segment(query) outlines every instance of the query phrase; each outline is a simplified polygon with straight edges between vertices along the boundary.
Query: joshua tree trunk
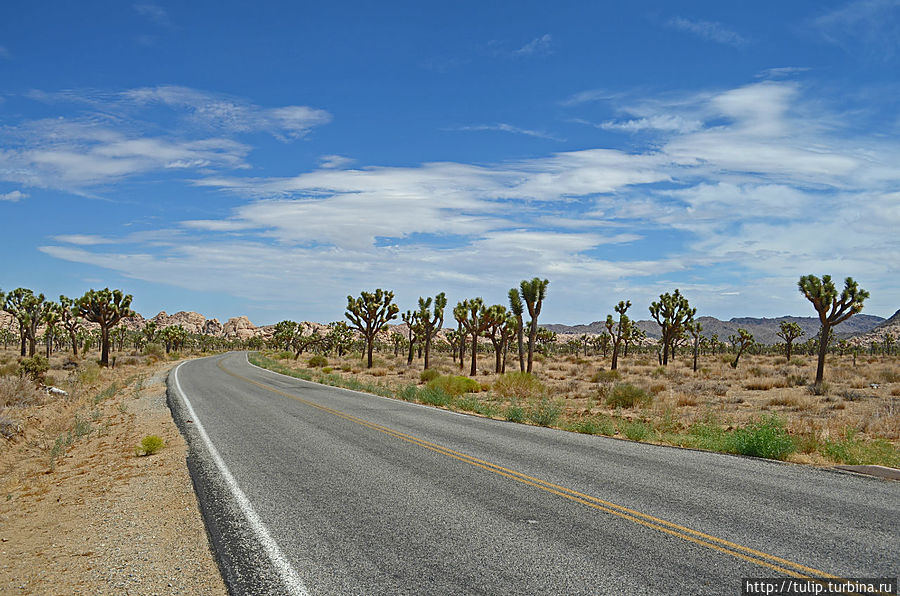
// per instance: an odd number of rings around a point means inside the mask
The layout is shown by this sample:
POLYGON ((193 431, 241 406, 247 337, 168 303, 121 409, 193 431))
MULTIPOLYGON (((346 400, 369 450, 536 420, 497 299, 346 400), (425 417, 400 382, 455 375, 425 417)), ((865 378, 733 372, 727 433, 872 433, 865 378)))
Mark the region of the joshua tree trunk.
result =
POLYGON ((821 330, 819 343, 817 369, 815 382, 814 385, 817 389, 821 389, 824 375, 824 368, 828 345, 828 340, 830 332, 830 327, 823 324, 821 330))

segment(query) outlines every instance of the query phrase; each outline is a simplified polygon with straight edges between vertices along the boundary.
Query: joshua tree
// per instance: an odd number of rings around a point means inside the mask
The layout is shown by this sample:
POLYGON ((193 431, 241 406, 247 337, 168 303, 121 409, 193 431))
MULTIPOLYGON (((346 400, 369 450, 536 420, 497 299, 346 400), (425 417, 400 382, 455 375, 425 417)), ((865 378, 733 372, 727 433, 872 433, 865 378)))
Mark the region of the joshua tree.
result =
POLYGON ((433 299, 430 297, 426 299, 419 297, 419 306, 418 317, 422 330, 422 334, 424 338, 424 369, 428 369, 430 364, 430 352, 433 339, 443 325, 444 319, 444 311, 447 304, 446 295, 442 292, 436 295, 433 299))
POLYGON ((495 372, 500 373, 502 369, 502 356, 506 337, 504 333, 508 317, 508 313, 504 305, 494 305, 487 309, 486 314, 486 320, 487 328, 485 334, 491 341, 495 354, 495 372))
POLYGON ((547 288, 549 280, 536 277, 531 280, 523 280, 520 284, 521 296, 527 307, 530 318, 527 371, 532 373, 533 354, 536 342, 536 338, 538 331, 538 317, 541 311, 542 303, 546 296, 547 288))
POLYGON ((330 330, 327 337, 328 344, 337 351, 338 356, 343 356, 344 352, 351 346, 353 337, 352 331, 346 323, 342 321, 337 321, 330 324, 330 330))
POLYGON ((702 325, 697 321, 692 321, 685 325, 686 329, 691 335, 693 338, 693 371, 696 372, 701 339, 702 325))
POLYGON ((37 337, 37 328, 43 318, 47 305, 44 294, 34 295, 32 290, 25 288, 17 288, 5 296, 3 309, 15 317, 19 325, 19 332, 21 345, 20 355, 24 357, 26 353, 26 341, 28 346, 28 356, 35 356, 37 337))
POLYGON ((824 375, 824 367, 829 338, 832 328, 863 310, 863 302, 869 297, 869 293, 858 287, 857 283, 850 277, 846 277, 843 291, 839 296, 830 275, 823 275, 821 279, 813 275, 807 275, 801 277, 798 283, 799 290, 813 305, 819 316, 821 327, 820 335, 822 339, 819 343, 817 371, 814 388, 817 393, 821 392, 824 375))
POLYGON ((400 308, 392 302, 394 295, 392 291, 384 291, 378 287, 373 293, 362 291, 360 297, 356 298, 348 295, 348 303, 345 315, 353 325, 363 336, 366 342, 367 358, 367 368, 371 368, 373 364, 373 352, 376 335, 387 327, 388 322, 396 318, 400 308))
POLYGON ((519 319, 513 313, 507 312, 506 319, 500 330, 501 341, 503 348, 503 357, 501 369, 502 374, 506 372, 507 357, 510 343, 514 333, 515 335, 519 329, 519 319))
POLYGON ((477 373, 477 362, 476 364, 478 341, 478 337, 487 330, 490 324, 491 320, 481 297, 460 301, 454 309, 454 316, 462 325, 466 331, 472 338, 472 348, 471 357, 470 376, 475 376, 477 373))
POLYGON ((662 352, 662 365, 667 366, 670 350, 674 351, 675 341, 682 335, 686 324, 692 321, 696 312, 695 308, 691 308, 686 298, 681 295, 677 288, 673 294, 666 293, 661 295, 659 302, 653 302, 649 308, 651 314, 656 322, 661 326, 662 332, 661 342, 662 352))
POLYGON ((556 343, 557 339, 557 333, 543 327, 539 327, 536 337, 536 341, 539 352, 545 355, 549 352, 548 347, 552 344, 556 343))
POLYGON ((61 294, 59 299, 60 311, 60 320, 63 327, 68 334, 73 350, 73 355, 77 357, 78 353, 78 346, 77 335, 82 326, 78 313, 78 309, 75 301, 61 294))
POLYGON ((804 335, 804 333, 799 324, 794 322, 782 321, 780 324, 780 329, 777 333, 777 336, 781 337, 785 342, 785 350, 786 358, 789 362, 791 358, 792 344, 794 340, 804 335))
POLYGON ((630 332, 625 340, 624 351, 624 356, 627 357, 629 345, 633 344, 640 346, 646 338, 646 333, 641 329, 632 323, 630 327, 630 332))
POLYGON ((323 339, 318 330, 308 323, 297 323, 296 332, 291 339, 290 347, 294 352, 294 359, 298 360, 300 355, 304 350, 309 349, 323 341, 323 339), (309 330, 309 334, 304 333, 309 330))
POLYGON ((408 332, 408 344, 409 349, 407 365, 411 365, 413 361, 416 343, 421 340, 423 331, 421 322, 419 316, 419 311, 407 310, 401 317, 404 322, 407 326, 408 332))
POLYGON ((297 330, 298 324, 291 320, 284 320, 279 322, 275 325, 271 341, 274 348, 278 350, 287 351, 291 349, 292 342, 297 330))
POLYGON ((508 293, 511 313, 517 318, 517 330, 518 354, 521 373, 525 371, 524 334, 524 323, 523 319, 524 307, 518 288, 511 288, 508 293))
POLYGON ((86 320, 100 324, 101 344, 101 366, 108 367, 109 363, 109 351, 110 345, 109 330, 123 318, 133 316, 134 312, 129 308, 133 298, 131 294, 125 294, 119 289, 112 290, 106 288, 102 290, 90 290, 77 300, 78 315, 86 320))
POLYGON ((611 370, 616 370, 619 350, 623 340, 630 334, 630 321, 625 313, 631 305, 631 301, 621 301, 613 308, 619 315, 618 325, 615 324, 613 316, 608 314, 605 325, 613 341, 613 350, 611 366, 611 370))
POLYGON ((754 340, 753 335, 745 329, 739 327, 737 335, 730 335, 729 340, 737 351, 734 361, 731 363, 731 367, 737 369, 739 358, 745 350, 753 344, 754 340))

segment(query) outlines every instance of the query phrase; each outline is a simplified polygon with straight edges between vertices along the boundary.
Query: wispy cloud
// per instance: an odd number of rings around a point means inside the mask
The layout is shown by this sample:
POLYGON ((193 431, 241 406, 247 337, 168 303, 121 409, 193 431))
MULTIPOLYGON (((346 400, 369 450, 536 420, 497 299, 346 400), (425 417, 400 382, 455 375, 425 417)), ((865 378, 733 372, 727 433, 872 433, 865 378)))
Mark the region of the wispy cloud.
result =
POLYGON ((748 40, 722 23, 700 20, 696 20, 680 17, 673 17, 666 22, 666 25, 671 28, 693 34, 703 39, 721 44, 739 48, 749 44, 748 40))
POLYGON ((557 141, 561 141, 565 140, 550 134, 542 131, 526 129, 518 127, 505 123, 496 123, 489 125, 475 125, 459 127, 448 130, 469 131, 497 131, 529 136, 557 141))
POLYGON ((616 95, 602 89, 592 89, 576 93, 561 101, 560 104, 565 107, 569 107, 599 101, 606 101, 615 99, 616 95))
POLYGON ((29 195, 18 190, 16 190, 6 193, 0 193, 0 201, 14 202, 18 202, 22 199, 28 198, 29 195))
POLYGON ((7 60, 8 60, 12 59, 12 55, 10 51, 4 46, 0 44, 0 59, 7 60))
POLYGON ((141 16, 161 26, 167 27, 171 27, 172 24, 169 18, 168 12, 164 8, 157 4, 151 3, 133 3, 133 9, 141 16))
POLYGON ((766 79, 779 79, 788 78, 801 73, 807 72, 811 70, 809 67, 778 67, 767 69, 757 74, 755 78, 766 79))
POLYGON ((819 16, 811 21, 811 27, 828 42, 838 45, 849 51, 860 49, 869 58, 880 60, 890 60, 896 58, 900 52, 900 0, 855 0, 819 16))
POLYGON ((335 169, 347 167, 355 162, 354 159, 339 155, 324 155, 319 158, 320 167, 326 169, 335 169))
POLYGON ((545 34, 532 40, 516 50, 512 51, 512 55, 519 57, 529 56, 537 54, 543 54, 551 52, 552 42, 552 36, 549 34, 545 34))
POLYGON ((313 128, 329 122, 331 117, 327 112, 305 106, 263 108, 242 100, 182 87, 155 87, 112 93, 87 91, 31 92, 28 97, 49 104, 65 102, 83 106, 84 112, 69 117, 27 121, 0 129, 0 137, 6 150, 0 153, 0 179, 28 186, 55 188, 78 192, 125 178, 150 172, 209 169, 239 169, 247 167, 245 159, 251 148, 235 138, 244 133, 265 132, 284 142, 302 138, 313 128), (169 109, 167 114, 156 109, 159 105, 169 109), (152 109, 154 121, 149 120, 152 109))

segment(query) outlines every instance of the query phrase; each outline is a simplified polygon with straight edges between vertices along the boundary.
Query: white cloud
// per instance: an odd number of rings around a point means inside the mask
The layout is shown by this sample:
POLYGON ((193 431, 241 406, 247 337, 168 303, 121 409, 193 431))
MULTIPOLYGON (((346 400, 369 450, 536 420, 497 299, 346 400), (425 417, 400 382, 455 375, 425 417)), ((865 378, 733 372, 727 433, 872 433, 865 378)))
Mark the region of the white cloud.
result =
POLYGON ((560 102, 560 105, 567 107, 577 106, 586 103, 590 103, 598 101, 606 101, 615 99, 616 95, 610 93, 602 89, 593 89, 583 91, 573 94, 560 102))
POLYGON ((505 123, 497 123, 492 125, 476 125, 459 127, 451 130, 468 131, 498 131, 511 133, 557 141, 562 141, 564 140, 545 132, 541 131, 526 129, 518 127, 505 123))
POLYGON ((512 53, 515 56, 527 56, 549 52, 552 44, 552 36, 549 34, 545 34, 532 40, 512 53))
POLYGON ((666 23, 668 27, 687 32, 695 35, 706 40, 734 47, 743 47, 749 43, 747 39, 727 27, 721 23, 699 20, 694 20, 681 17, 673 17, 666 23))
POLYGON ((324 155, 319 158, 321 168, 328 169, 339 169, 344 168, 354 163, 354 159, 339 155, 324 155))
POLYGON ((22 199, 27 198, 29 195, 18 190, 16 190, 6 193, 0 193, 0 201, 17 202, 22 199))
POLYGON ((886 61, 896 58, 900 49, 900 0, 855 0, 821 15, 812 20, 810 24, 813 30, 817 32, 827 41, 850 51, 860 48, 867 57, 880 61, 886 61))

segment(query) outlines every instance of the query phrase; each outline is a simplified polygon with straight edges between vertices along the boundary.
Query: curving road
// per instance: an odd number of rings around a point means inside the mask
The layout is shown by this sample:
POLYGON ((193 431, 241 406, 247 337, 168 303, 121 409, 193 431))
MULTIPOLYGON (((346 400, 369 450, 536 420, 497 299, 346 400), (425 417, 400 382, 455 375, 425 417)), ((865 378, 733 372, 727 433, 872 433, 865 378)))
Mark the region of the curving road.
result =
POLYGON ((796 576, 895 577, 898 571, 900 483, 761 460, 647 445, 473 417, 300 381, 251 366, 242 352, 185 362, 169 375, 169 404, 190 445, 189 463, 221 569, 233 594, 741 594, 741 579, 796 576))

